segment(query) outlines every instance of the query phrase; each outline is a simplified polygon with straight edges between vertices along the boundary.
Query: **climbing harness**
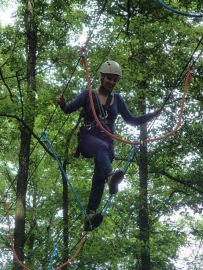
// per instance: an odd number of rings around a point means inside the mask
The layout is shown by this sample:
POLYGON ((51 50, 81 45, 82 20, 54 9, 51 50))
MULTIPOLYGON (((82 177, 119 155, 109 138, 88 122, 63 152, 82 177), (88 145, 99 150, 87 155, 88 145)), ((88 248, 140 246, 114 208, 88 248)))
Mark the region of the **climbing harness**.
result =
POLYGON ((189 17, 192 17, 199 18, 203 17, 203 14, 190 14, 185 12, 179 11, 173 8, 172 8, 164 3, 163 1, 159 0, 157 0, 158 3, 167 9, 177 14, 189 17))
POLYGON ((99 99, 98 93, 95 91, 93 91, 96 98, 97 104, 99 111, 99 118, 103 120, 107 119, 108 115, 108 110, 109 112, 111 101, 112 103, 113 95, 110 93, 108 96, 105 104, 103 106, 101 103, 99 99))
MULTIPOLYGON (((142 142, 138 141, 129 141, 121 138, 111 133, 106 129, 103 126, 99 120, 96 113, 95 109, 92 95, 92 91, 90 82, 90 78, 88 70, 88 68, 86 60, 86 52, 85 48, 82 47, 80 50, 81 60, 82 58, 82 64, 84 65, 87 83, 88 84, 88 88, 90 103, 93 114, 94 117, 97 124, 100 128, 102 130, 108 135, 113 138, 126 144, 137 145, 141 145, 142 142)), ((181 108, 178 119, 178 122, 175 128, 170 132, 165 135, 150 139, 146 139, 145 138, 144 143, 151 142, 159 140, 164 139, 170 136, 176 132, 180 125, 182 120, 183 111, 184 107, 185 99, 187 92, 187 87, 189 82, 191 82, 191 78, 192 78, 190 67, 188 66, 187 70, 187 74, 185 82, 184 90, 182 98, 181 108)))

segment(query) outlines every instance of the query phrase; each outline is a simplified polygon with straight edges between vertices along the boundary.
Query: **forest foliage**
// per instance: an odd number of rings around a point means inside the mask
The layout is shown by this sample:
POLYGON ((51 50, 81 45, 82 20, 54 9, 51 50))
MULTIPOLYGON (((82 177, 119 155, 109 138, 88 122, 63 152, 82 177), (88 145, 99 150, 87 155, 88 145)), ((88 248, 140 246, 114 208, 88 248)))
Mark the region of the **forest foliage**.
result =
MULTIPOLYGON (((122 66, 123 76, 115 90, 123 96, 131 112, 135 115, 142 115, 141 104, 145 104, 147 113, 161 107, 170 93, 170 97, 161 114, 152 125, 148 124, 148 137, 151 138, 168 133, 175 127, 180 109, 187 65, 192 65, 194 69, 192 83, 188 85, 188 93, 181 126, 173 136, 147 145, 147 213, 149 224, 149 246, 150 264, 147 269, 159 270, 200 269, 203 257, 199 251, 202 247, 203 229, 202 215, 203 173, 203 145, 202 136, 203 119, 202 115, 203 101, 202 95, 203 83, 203 31, 201 18, 189 18, 175 14, 161 7, 156 1, 122 0, 83 1, 45 0, 28 1, 18 0, 18 6, 14 25, 0 26, 0 194, 6 194, 9 205, 12 232, 17 237, 15 225, 19 190, 25 189, 25 222, 23 248, 19 247, 26 265, 32 269, 47 269, 53 252, 53 244, 57 244, 57 254, 54 259, 54 267, 59 265, 74 254, 83 229, 84 217, 70 189, 68 187, 66 210, 64 210, 64 193, 66 187, 57 163, 50 154, 41 136, 41 131, 46 131, 50 140, 85 208, 89 194, 93 169, 93 161, 81 157, 77 160, 74 156, 77 145, 77 134, 80 121, 80 111, 65 115, 56 104, 56 97, 63 92, 69 102, 87 87, 84 68, 81 64, 80 47, 85 46, 87 50, 86 56, 93 89, 99 85, 99 68, 105 60, 115 60, 122 66), (19 168, 23 163, 27 162, 26 186, 19 188, 18 184, 24 171, 19 168), (182 247, 190 247, 190 259, 179 252, 182 247), (29 146, 22 139, 22 134, 30 136, 29 146), (26 161, 21 154, 26 148, 28 155, 26 161), (35 43, 29 43, 29 32, 35 43)), ((128 169, 121 190, 115 197, 100 227, 88 234, 85 244, 77 258, 67 269, 143 269, 142 258, 144 244, 140 228, 140 154, 138 150, 128 169)), ((22 269, 14 263, 8 232, 8 223, 5 210, 1 202, 0 213, 0 261, 1 269, 22 269)), ((116 135, 133 141, 140 140, 141 127, 131 128, 119 116, 116 123, 116 135)), ((202 1, 173 0, 165 2, 179 10, 196 13, 202 10, 202 1)), ((116 159, 113 164, 114 168, 123 168, 131 146, 115 141, 116 159)), ((109 196, 106 187, 100 212, 109 196)), ((0 1, 0 5, 5 5, 4 1, 0 1)))

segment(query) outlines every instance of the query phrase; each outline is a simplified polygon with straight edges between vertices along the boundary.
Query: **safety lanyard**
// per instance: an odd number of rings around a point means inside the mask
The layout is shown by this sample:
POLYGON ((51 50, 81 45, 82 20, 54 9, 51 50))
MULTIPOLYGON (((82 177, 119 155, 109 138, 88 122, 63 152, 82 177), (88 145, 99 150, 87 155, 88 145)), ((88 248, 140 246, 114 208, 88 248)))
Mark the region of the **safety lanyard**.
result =
POLYGON ((108 113, 110 106, 110 105, 112 101, 113 95, 110 93, 107 98, 106 102, 103 106, 101 103, 97 92, 94 90, 93 92, 96 98, 99 111, 99 117, 103 120, 104 120, 108 117, 108 113))

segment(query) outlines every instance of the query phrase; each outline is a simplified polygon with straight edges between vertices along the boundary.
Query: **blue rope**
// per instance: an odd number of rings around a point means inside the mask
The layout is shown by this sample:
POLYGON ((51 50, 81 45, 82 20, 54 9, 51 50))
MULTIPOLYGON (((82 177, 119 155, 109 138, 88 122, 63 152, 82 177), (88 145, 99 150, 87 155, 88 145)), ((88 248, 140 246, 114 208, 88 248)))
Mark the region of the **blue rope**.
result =
MULTIPOLYGON (((128 156, 128 158, 124 167, 123 170, 122 170, 124 174, 125 174, 130 163, 134 155, 137 151, 139 148, 138 146, 134 145, 130 152, 128 156)), ((108 209, 112 201, 113 197, 113 195, 111 195, 107 201, 107 202, 101 214, 104 217, 105 216, 108 209)))
POLYGON ((164 3, 160 0, 157 0, 158 3, 167 9, 171 11, 180 15, 181 15, 189 17, 203 17, 203 14, 191 14, 176 10, 176 9, 170 7, 164 3))
POLYGON ((55 244, 54 243, 53 248, 54 249, 52 253, 52 254, 48 268, 48 270, 51 270, 53 265, 54 259, 54 258, 57 254, 57 245, 55 244))
POLYGON ((108 209, 112 201, 114 195, 111 195, 108 199, 108 200, 101 214, 103 217, 105 216, 108 209))
POLYGON ((130 163, 134 155, 137 151, 139 148, 138 146, 134 146, 131 150, 128 156, 127 162, 126 163, 123 169, 123 173, 125 174, 130 163))
POLYGON ((86 212, 86 211, 83 206, 79 199, 79 198, 70 181, 66 173, 63 168, 63 167, 56 154, 51 144, 48 139, 48 137, 46 133, 47 132, 41 132, 41 134, 45 142, 50 149, 54 156, 54 157, 58 164, 60 169, 63 174, 63 175, 68 183, 74 196, 78 203, 78 204, 83 212, 85 216, 89 222, 92 227, 91 221, 89 217, 86 212))

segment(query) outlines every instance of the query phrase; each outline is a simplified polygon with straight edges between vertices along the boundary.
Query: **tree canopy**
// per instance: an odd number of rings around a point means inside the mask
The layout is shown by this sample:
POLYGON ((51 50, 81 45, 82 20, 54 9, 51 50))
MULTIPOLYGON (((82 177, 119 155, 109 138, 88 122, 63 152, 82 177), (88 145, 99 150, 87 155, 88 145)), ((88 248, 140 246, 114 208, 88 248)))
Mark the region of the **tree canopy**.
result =
MULTIPOLYGON (((122 95, 131 112, 136 116, 164 106, 161 114, 152 125, 131 128, 119 116, 116 122, 116 135, 136 142, 144 136, 151 138, 170 132, 176 125, 180 108, 187 66, 192 66, 194 70, 192 81, 188 86, 188 92, 181 126, 173 136, 140 147, 129 166, 121 190, 115 197, 101 225, 95 230, 89 233, 81 252, 74 261, 62 269, 115 269, 158 270, 201 269, 202 255, 198 251, 202 247, 203 227, 202 217, 203 171, 202 159, 203 155, 202 133, 203 121, 202 113, 203 65, 202 51, 203 45, 202 18, 190 18, 176 14, 162 7, 157 1, 139 0, 86 1, 80 0, 67 1, 61 0, 17 0, 18 4, 14 24, 0 27, 0 193, 6 196, 10 211, 11 230, 15 249, 22 262, 31 269, 48 269, 53 252, 53 245, 57 244, 57 253, 54 259, 52 269, 63 263, 75 253, 83 230, 84 217, 68 185, 41 136, 42 130, 46 132, 84 207, 87 203, 90 189, 93 170, 93 160, 74 157, 77 145, 77 134, 81 121, 80 110, 69 115, 64 114, 56 104, 56 97, 63 92, 68 103, 87 87, 84 68, 81 64, 80 47, 84 46, 87 51, 86 57, 93 89, 99 85, 99 70, 102 63, 107 60, 117 61, 122 68, 123 75, 115 91, 122 95), (192 246, 190 257, 181 253, 182 249, 192 246)), ((8 230, 8 223, 2 198, 0 210, 0 264, 3 269, 22 269, 13 257, 8 230)), ((176 9, 191 13, 201 13, 203 3, 199 0, 189 1, 185 0, 173 1, 165 1, 165 3, 176 9)), ((116 158, 113 164, 115 168, 123 168, 132 146, 115 141, 116 158)), ((109 196, 107 187, 99 210, 102 210, 109 196)), ((0 5, 5 5, 5 1, 0 1, 0 5)))

